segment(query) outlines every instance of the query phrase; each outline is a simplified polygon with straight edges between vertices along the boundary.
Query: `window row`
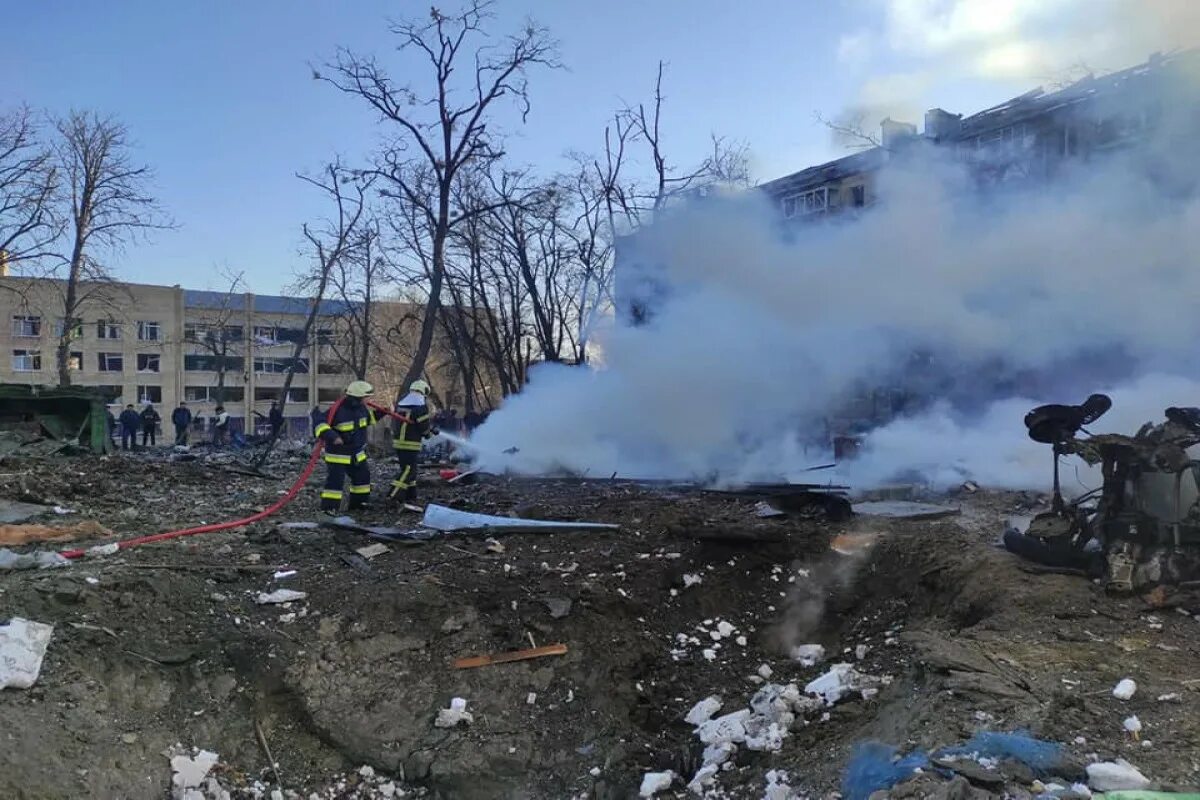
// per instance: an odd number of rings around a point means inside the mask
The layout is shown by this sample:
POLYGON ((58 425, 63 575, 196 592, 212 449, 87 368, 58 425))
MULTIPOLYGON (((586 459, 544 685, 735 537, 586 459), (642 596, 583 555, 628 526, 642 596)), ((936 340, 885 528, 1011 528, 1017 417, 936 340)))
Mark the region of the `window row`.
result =
MULTIPOLYGON (((184 355, 184 370, 190 372, 228 372, 239 373, 244 370, 245 359, 241 357, 200 354, 184 355)), ((43 356, 41 350, 25 349, 13 349, 11 363, 13 372, 36 372, 43 370, 43 356)), ((289 358, 253 358, 254 373, 265 374, 286 374, 294 360, 289 358)), ((100 372, 124 372, 126 359, 124 353, 102 352, 96 354, 96 370, 100 372)), ((161 373, 161 355, 157 353, 139 353, 135 355, 136 372, 141 373, 161 373)), ((84 353, 71 351, 68 358, 68 369, 80 372, 84 367, 84 353)), ((341 374, 344 370, 341 364, 320 364, 318 370, 319 374, 341 374)), ((296 374, 309 374, 308 359, 296 359, 296 374)), ((48 364, 53 365, 53 354, 48 354, 48 364)))
MULTIPOLYGON (((41 338, 43 325, 42 317, 37 315, 12 315, 12 336, 18 338, 41 338)), ((136 321, 137 340, 142 341, 162 341, 162 324, 156 321, 136 321)), ((118 340, 122 338, 122 324, 111 320, 98 320, 96 324, 96 335, 99 340, 118 340)), ((84 322, 76 321, 68 337, 71 341, 84 337, 84 322)), ((56 322, 54 334, 57 339, 63 337, 66 326, 65 320, 60 319, 56 322)))
MULTIPOLYGON (((12 353, 12 370, 16 372, 34 372, 41 371, 43 367, 43 357, 40 350, 14 349, 12 353)), ((125 359, 122 353, 103 353, 97 353, 96 370, 102 372, 124 372, 125 359)), ((160 373, 161 358, 158 354, 136 354, 137 371, 141 373, 160 373)), ((68 354, 68 370, 79 371, 83 369, 84 353, 73 351, 68 354)))

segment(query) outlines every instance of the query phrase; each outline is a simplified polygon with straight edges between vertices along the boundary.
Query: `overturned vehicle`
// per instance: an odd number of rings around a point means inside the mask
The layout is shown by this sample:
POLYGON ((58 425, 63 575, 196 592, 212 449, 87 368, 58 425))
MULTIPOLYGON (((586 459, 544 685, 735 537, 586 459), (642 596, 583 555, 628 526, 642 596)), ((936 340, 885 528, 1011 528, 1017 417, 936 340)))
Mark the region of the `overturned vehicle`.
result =
POLYGON ((1166 408, 1164 423, 1147 423, 1133 436, 1110 434, 1091 435, 1084 429, 1110 409, 1111 401, 1106 395, 1093 395, 1081 405, 1048 405, 1033 409, 1024 419, 1030 438, 1051 446, 1054 462, 1052 509, 1033 518, 1025 531, 1011 525, 1003 535, 1006 548, 1022 557, 1057 568, 1077 569, 1102 580, 1109 591, 1127 593, 1200 580, 1200 459, 1200 408, 1166 408), (1062 456, 1075 456, 1101 468, 1102 486, 1066 503, 1061 495, 1058 464, 1062 456))

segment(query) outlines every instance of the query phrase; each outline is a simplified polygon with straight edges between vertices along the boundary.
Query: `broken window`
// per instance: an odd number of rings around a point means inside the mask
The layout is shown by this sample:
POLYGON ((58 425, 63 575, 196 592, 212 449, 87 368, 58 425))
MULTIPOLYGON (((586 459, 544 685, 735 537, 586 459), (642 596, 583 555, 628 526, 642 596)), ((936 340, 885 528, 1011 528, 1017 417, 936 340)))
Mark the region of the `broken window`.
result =
POLYGON ((207 334, 207 327, 201 324, 191 323, 185 323, 184 328, 184 340, 190 342, 203 342, 207 334))
POLYGON ((308 374, 308 363, 307 359, 274 358, 254 358, 254 371, 257 373, 285 373, 289 371, 291 365, 295 360, 296 366, 295 372, 299 374, 308 374))
POLYGON ((318 328, 316 334, 316 343, 320 345, 329 345, 333 344, 334 338, 334 331, 330 328, 318 328))
POLYGON ((205 402, 208 400, 210 387, 204 386, 186 385, 184 391, 184 398, 186 402, 205 402))
POLYGON ((160 354, 149 354, 143 353, 137 355, 137 372, 151 372, 156 373, 160 372, 160 354))
POLYGON ((121 338, 121 333, 120 324, 112 321, 100 320, 97 324, 97 335, 99 339, 117 340, 121 338))
POLYGON ((68 360, 68 369, 72 371, 81 371, 83 368, 83 353, 78 351, 73 351, 69 353, 68 360))
POLYGON ((855 207, 865 207, 865 185, 853 186, 851 190, 852 200, 852 205, 855 207))
POLYGON ((123 355, 120 353, 98 353, 98 370, 102 372, 123 372, 123 355))
POLYGON ((184 371, 206 371, 210 372, 229 371, 241 372, 245 361, 240 357, 224 357, 207 354, 185 354, 184 359, 184 371), (223 361, 224 370, 220 369, 223 361))
POLYGON ((137 387, 137 392, 140 403, 162 403, 162 387, 154 385, 143 385, 137 387))
POLYGON ((41 353, 37 350, 12 350, 12 369, 16 372, 29 372, 41 370, 41 353))
POLYGON ((318 393, 317 398, 319 403, 331 403, 336 401, 342 396, 342 390, 338 388, 318 388, 318 393))
POLYGON ((41 317, 34 315, 14 315, 12 319, 12 332, 14 337, 31 338, 38 338, 41 334, 41 317))
POLYGON ((350 371, 345 364, 338 361, 321 361, 318 366, 318 374, 333 375, 338 375, 349 374, 350 371))
POLYGON ((254 326, 252 330, 254 341, 259 344, 272 345, 277 342, 275 326, 254 326))
POLYGON ((142 341, 159 341, 161 337, 161 326, 159 322, 143 321, 138 321, 138 339, 142 341))

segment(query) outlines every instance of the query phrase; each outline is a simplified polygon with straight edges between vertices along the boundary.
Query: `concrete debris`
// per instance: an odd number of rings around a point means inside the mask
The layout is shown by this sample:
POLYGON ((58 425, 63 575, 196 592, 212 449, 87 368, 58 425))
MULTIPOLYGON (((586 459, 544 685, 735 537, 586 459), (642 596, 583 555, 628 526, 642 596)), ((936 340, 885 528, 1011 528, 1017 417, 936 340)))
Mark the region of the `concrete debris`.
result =
POLYGON ((715 632, 719 638, 727 638, 737 631, 736 629, 732 624, 724 620, 718 622, 715 632))
POLYGON ((778 510, 765 501, 761 501, 755 504, 755 516, 759 518, 772 518, 786 516, 786 512, 778 510))
POLYGON ((798 645, 792 648, 791 655, 792 660, 799 662, 803 667, 811 667, 825 660, 825 648, 819 644, 807 644, 805 645, 798 645))
POLYGON ((696 703, 689 712, 685 715, 684 720, 688 723, 694 726, 699 726, 710 720, 715 713, 722 707, 722 702, 720 698, 715 696, 711 696, 696 703))
POLYGON ((855 658, 860 661, 864 660, 870 649, 869 645, 861 644, 855 648, 855 658))
POLYGON ((757 675, 764 679, 768 679, 772 677, 773 671, 769 665, 764 663, 759 666, 757 670, 757 675))
POLYGON ((872 676, 857 671, 850 663, 840 663, 832 666, 829 671, 806 685, 805 693, 819 697, 828 707, 834 705, 850 694, 859 693, 864 699, 868 699, 878 693, 879 687, 890 683, 890 678, 872 676))
POLYGON ((293 577, 298 574, 297 570, 285 570, 283 571, 278 571, 273 574, 273 579, 278 580, 284 580, 293 577))
POLYGON ((769 770, 766 775, 767 784, 762 800, 791 800, 797 796, 788 782, 788 772, 781 770, 769 770))
POLYGON ((33 685, 39 676, 45 654, 53 632, 53 626, 14 616, 8 624, 0 627, 0 690, 7 688, 27 689, 33 685))
POLYGON ((549 597, 542 599, 552 619, 560 619, 564 618, 570 614, 573 604, 572 600, 568 598, 556 597, 549 597))
POLYGON ((1143 726, 1139 719, 1136 715, 1132 715, 1123 720, 1123 726, 1126 731, 1132 735, 1134 739, 1138 739, 1143 728, 1143 726))
POLYGON ((1118 759, 1114 762, 1098 762, 1087 765, 1086 770, 1089 787, 1096 791, 1114 791, 1147 789, 1152 783, 1135 767, 1123 759, 1118 759))
POLYGON ((120 548, 118 543, 115 542, 107 544, 94 546, 87 549, 86 554, 89 557, 105 557, 113 555, 119 552, 120 548))
POLYGON ((1181 695, 1178 693, 1169 693, 1167 694, 1160 695, 1156 698, 1158 702, 1181 702, 1181 695))
POLYGON ((449 708, 439 710, 434 725, 439 728, 452 728, 462 724, 470 725, 473 721, 473 715, 466 710, 467 702, 464 698, 455 697, 451 700, 449 708))
POLYGON ((656 772, 646 773, 643 777, 639 791, 639 796, 643 798, 649 798, 669 789, 674 781, 676 776, 673 771, 668 770, 663 772, 656 772))
POLYGON ((205 783, 209 773, 219 761, 219 754, 205 750, 199 750, 192 757, 180 752, 169 757, 172 771, 172 797, 178 800, 191 800, 192 797, 203 798, 205 794, 188 790, 197 790, 205 783))
POLYGON ((683 584, 685 589, 698 584, 702 583, 702 578, 700 575, 692 573, 687 573, 682 576, 683 584))
POLYGON ((1113 690, 1113 696, 1118 699, 1124 701, 1131 700, 1137 691, 1138 687, 1134 680, 1127 678, 1120 681, 1113 690))
POLYGON ((306 592, 287 589, 278 589, 270 593, 260 592, 256 597, 256 603, 261 605, 270 604, 282 604, 305 599, 308 596, 306 592))
POLYGON ((21 523, 38 516, 45 514, 47 510, 45 506, 41 505, 5 500, 0 499, 0 524, 8 524, 21 523))
POLYGON ((8 570, 39 569, 64 566, 71 564, 70 560, 53 551, 37 551, 29 553, 19 553, 6 548, 0 548, 0 570, 8 570))

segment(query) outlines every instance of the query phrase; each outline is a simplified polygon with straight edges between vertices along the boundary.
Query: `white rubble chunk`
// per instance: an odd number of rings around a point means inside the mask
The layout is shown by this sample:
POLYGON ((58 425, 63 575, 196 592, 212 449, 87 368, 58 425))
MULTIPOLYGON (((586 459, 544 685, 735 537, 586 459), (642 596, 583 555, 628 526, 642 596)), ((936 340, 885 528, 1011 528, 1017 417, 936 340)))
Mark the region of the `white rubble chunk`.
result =
POLYGON ((850 663, 840 663, 832 666, 829 671, 807 684, 804 692, 821 698, 827 705, 832 706, 850 694, 876 689, 881 684, 885 684, 886 680, 858 672, 850 663))
POLYGON ((1168 694, 1164 694, 1157 697, 1158 702, 1179 702, 1182 696, 1178 693, 1170 693, 1168 694))
POLYGON ((467 702, 464 698, 452 698, 449 708, 439 710, 437 717, 434 723, 435 727, 442 728, 452 728, 460 724, 471 724, 474 716, 466 710, 467 702))
POLYGON ((751 712, 748 708, 741 710, 710 720, 697 728, 696 734, 702 743, 706 745, 725 743, 739 743, 744 741, 746 737, 745 723, 751 717, 751 712))
POLYGON ((860 661, 864 659, 868 653, 870 649, 869 645, 861 644, 856 647, 855 652, 856 659, 860 661))
POLYGON ((736 627, 727 621, 721 620, 717 625, 716 632, 722 638, 728 638, 736 631, 736 627))
POLYGON ((53 625, 33 621, 14 616, 8 624, 0 627, 0 690, 7 688, 27 689, 35 683, 40 673, 45 654, 53 632, 53 625))
POLYGON ((670 788, 675 779, 675 773, 669 770, 662 772, 656 772, 646 773, 643 777, 639 791, 639 796, 643 798, 653 797, 657 794, 670 788))
POLYGON ((788 782, 788 775, 785 771, 779 770, 770 770, 766 776, 767 784, 763 798, 763 800, 792 800, 796 795, 788 782))
POLYGON ((1118 759, 1114 762, 1098 762, 1087 765, 1086 770, 1089 785, 1092 790, 1105 792, 1112 791, 1147 789, 1152 782, 1147 778, 1135 767, 1123 759, 1118 759))
POLYGON ((716 765, 706 765, 699 768, 687 786, 688 791, 700 796, 704 796, 710 787, 715 783, 720 767, 716 765))
POLYGON ((206 750, 202 750, 193 757, 189 757, 185 755, 175 755, 169 760, 173 772, 172 779, 172 785, 177 793, 190 789, 195 789, 203 784, 209 773, 219 760, 218 754, 206 750))
POLYGON ((706 648, 701 651, 704 658, 708 661, 714 661, 716 658, 716 651, 710 648, 706 648))
POLYGON ((730 742, 721 742, 704 747, 702 758, 703 765, 711 765, 719 767, 729 761, 737 749, 735 745, 730 742))
POLYGON ((1115 698, 1124 701, 1128 701, 1136 694, 1138 687, 1136 682, 1130 678, 1126 678, 1117 683, 1112 693, 1115 698))
POLYGON ((1125 730, 1136 737, 1141 732, 1143 728, 1142 724, 1136 715, 1131 715, 1124 720, 1123 725, 1125 730))
POLYGON ((768 679, 772 676, 773 672, 772 668, 767 664, 764 663, 758 667, 757 674, 764 679, 768 679))
POLYGON ((710 696, 695 704, 684 718, 686 722, 695 726, 699 726, 709 721, 712 717, 722 706, 722 700, 716 696, 710 696))
POLYGON ((260 592, 256 597, 256 604, 281 604, 301 600, 307 598, 307 593, 300 591, 285 589, 278 589, 270 593, 260 592))
POLYGON ((685 589, 698 584, 702 583, 702 578, 699 574, 691 573, 683 574, 683 583, 685 589))
POLYGON ((819 644, 806 644, 793 647, 790 654, 792 659, 798 662, 803 666, 810 667, 822 662, 825 658, 825 648, 819 644))

